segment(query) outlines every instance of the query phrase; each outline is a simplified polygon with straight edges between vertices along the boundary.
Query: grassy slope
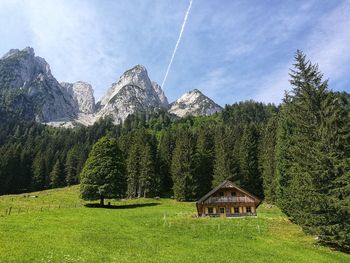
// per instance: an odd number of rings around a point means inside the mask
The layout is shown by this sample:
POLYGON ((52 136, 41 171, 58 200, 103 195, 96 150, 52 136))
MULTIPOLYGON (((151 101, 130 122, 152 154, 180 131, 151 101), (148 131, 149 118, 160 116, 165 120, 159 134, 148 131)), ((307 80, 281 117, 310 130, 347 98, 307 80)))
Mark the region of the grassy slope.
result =
POLYGON ((78 187, 72 187, 35 193, 39 198, 26 198, 22 195, 4 196, 0 197, 0 262, 270 262, 350 262, 350 256, 315 244, 312 237, 305 235, 298 226, 291 224, 277 208, 268 208, 263 205, 259 207, 257 218, 223 219, 224 218, 200 219, 194 218, 195 208, 194 203, 181 203, 166 199, 158 201, 151 199, 119 202, 111 201, 117 205, 128 205, 124 208, 112 209, 90 208, 82 206, 83 202, 78 199, 78 187), (5 209, 11 206, 13 207, 11 216, 3 216, 5 209))

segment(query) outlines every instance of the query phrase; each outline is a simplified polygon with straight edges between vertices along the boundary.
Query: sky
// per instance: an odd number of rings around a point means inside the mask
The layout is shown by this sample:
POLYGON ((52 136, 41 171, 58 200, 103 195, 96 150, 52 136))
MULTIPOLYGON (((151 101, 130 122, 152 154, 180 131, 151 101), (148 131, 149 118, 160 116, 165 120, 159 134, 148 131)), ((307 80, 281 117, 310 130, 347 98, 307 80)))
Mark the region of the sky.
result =
POLYGON ((88 82, 93 85, 96 99, 103 96, 109 87, 128 69, 139 63, 145 66, 151 79, 161 84, 168 69, 168 73, 163 88, 169 100, 173 101, 189 90, 197 88, 222 106, 236 102, 251 99, 268 103, 280 103, 286 90, 290 89, 288 72, 292 66, 296 49, 302 50, 313 63, 318 63, 332 90, 350 92, 350 0, 292 0, 288 1, 272 0, 244 0, 240 1, 224 0, 193 0, 190 8, 190 0, 44 0, 0 0, 0 55, 14 48, 22 49, 28 46, 34 47, 36 55, 44 57, 51 67, 51 71, 58 81, 74 82, 80 80, 88 82))

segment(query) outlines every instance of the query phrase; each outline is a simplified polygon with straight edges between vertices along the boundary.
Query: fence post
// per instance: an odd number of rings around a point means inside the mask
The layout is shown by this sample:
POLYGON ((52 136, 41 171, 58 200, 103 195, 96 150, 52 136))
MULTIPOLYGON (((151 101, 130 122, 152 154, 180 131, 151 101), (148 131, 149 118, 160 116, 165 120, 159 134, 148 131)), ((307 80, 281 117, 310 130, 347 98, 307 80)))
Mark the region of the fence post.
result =
POLYGON ((12 214, 11 213, 12 207, 10 207, 8 211, 8 215, 12 214))

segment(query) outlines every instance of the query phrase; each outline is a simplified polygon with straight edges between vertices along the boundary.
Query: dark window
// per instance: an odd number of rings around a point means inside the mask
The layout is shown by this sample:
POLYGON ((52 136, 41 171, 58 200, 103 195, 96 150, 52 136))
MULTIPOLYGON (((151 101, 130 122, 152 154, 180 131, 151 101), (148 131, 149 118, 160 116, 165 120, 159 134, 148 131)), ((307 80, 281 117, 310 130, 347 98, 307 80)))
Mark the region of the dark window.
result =
POLYGON ((210 207, 208 209, 208 214, 213 214, 213 209, 214 208, 210 207))
POLYGON ((220 192, 219 194, 221 198, 222 197, 224 196, 224 192, 220 192))
POLYGON ((221 207, 219 208, 220 214, 224 214, 225 212, 225 208, 223 207, 221 207))
POLYGON ((231 192, 231 196, 237 196, 236 192, 231 192))
POLYGON ((249 213, 251 212, 251 207, 246 207, 246 212, 249 213))
POLYGON ((234 208, 234 212, 235 214, 239 213, 239 208, 237 207, 234 208))

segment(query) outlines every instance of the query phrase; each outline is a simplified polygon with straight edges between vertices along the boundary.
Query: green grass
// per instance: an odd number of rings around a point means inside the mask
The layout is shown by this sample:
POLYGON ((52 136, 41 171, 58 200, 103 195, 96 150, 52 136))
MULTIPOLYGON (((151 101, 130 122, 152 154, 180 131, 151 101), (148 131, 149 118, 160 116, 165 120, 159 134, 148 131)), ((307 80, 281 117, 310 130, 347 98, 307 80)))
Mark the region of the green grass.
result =
POLYGON ((78 197, 78 186, 34 193, 39 198, 29 198, 22 195, 0 196, 0 262, 270 262, 350 262, 350 255, 339 252, 317 245, 312 237, 305 235, 299 227, 291 223, 276 207, 268 208, 263 203, 258 210, 258 217, 226 219, 222 218, 195 218, 195 203, 183 203, 168 199, 144 199, 118 202, 111 199, 112 204, 121 206, 117 209, 95 208, 85 207, 78 197), (4 216, 8 207, 12 207, 11 215, 4 216))

